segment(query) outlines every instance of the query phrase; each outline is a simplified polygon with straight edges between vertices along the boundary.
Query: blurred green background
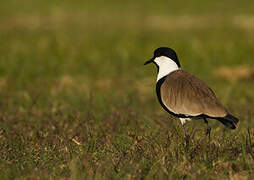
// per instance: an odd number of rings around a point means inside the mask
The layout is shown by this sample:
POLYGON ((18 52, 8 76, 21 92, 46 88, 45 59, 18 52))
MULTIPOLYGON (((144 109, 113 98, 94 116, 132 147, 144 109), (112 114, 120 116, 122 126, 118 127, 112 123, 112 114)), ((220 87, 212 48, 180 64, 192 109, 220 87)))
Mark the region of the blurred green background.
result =
POLYGON ((250 178, 254 168, 253 161, 254 154, 252 148, 254 104, 254 79, 253 75, 254 57, 254 1, 249 0, 203 1, 199 0, 195 1, 122 1, 110 0, 106 1, 90 0, 83 1, 51 0, 37 1, 27 0, 21 1, 9 0, 1 2, 0 11, 0 146, 1 150, 0 171, 5 179, 17 177, 22 178, 84 178, 100 179, 101 177, 118 179, 163 178, 202 178, 205 174, 212 179, 218 175, 222 178, 250 178), (190 149, 200 152, 193 161, 191 151, 185 152, 184 141, 178 120, 164 112, 157 101, 155 91, 156 67, 144 67, 143 63, 153 55, 153 50, 161 46, 167 46, 176 50, 183 69, 197 76, 208 83, 222 102, 241 121, 237 131, 228 131, 219 122, 211 121, 213 143, 200 142, 204 135, 203 131, 205 127, 202 121, 194 121, 188 124, 189 130, 197 128, 197 136, 193 136, 193 140, 190 149), (168 145, 169 135, 174 142, 168 145), (140 139, 146 139, 146 143, 142 144, 140 139), (231 157, 231 153, 238 155, 231 157))

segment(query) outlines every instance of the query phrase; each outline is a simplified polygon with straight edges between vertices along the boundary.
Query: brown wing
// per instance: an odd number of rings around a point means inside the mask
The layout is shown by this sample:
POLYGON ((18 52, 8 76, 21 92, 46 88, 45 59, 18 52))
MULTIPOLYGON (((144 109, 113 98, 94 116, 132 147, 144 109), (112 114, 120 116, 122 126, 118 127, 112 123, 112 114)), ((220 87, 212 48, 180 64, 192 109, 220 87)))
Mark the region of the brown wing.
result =
POLYGON ((177 70, 169 74, 166 78, 160 89, 161 93, 161 97, 162 101, 169 110, 176 114, 182 114, 192 116, 197 116, 203 114, 207 115, 211 117, 222 117, 226 116, 227 112, 223 106, 217 99, 214 93, 205 83, 194 76, 186 72, 181 70, 177 70))

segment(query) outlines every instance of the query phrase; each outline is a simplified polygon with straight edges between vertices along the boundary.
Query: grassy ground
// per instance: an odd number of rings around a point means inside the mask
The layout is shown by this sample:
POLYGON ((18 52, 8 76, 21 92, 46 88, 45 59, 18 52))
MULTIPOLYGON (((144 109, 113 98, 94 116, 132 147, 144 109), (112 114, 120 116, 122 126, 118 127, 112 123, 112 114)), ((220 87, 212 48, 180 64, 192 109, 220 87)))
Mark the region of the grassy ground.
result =
POLYGON ((9 0, 1 3, 0 10, 0 169, 1 179, 39 179, 58 178, 87 179, 171 179, 175 178, 188 179, 253 179, 254 165, 253 137, 254 133, 254 78, 252 74, 254 63, 254 26, 253 1, 212 1, 179 2, 133 1, 120 2, 111 0, 103 3, 99 1, 72 1, 47 0, 35 2, 30 0, 22 1, 9 0), (232 113, 240 119, 239 128, 232 132, 218 122, 210 120, 212 128, 211 143, 205 136, 205 126, 202 121, 193 121, 187 125, 187 129, 192 136, 189 147, 185 146, 183 131, 179 121, 163 111, 156 99, 155 91, 156 71, 155 67, 144 67, 143 63, 152 56, 153 50, 160 46, 170 46, 178 52, 183 69, 192 73, 208 83, 215 91, 218 97, 232 113), (246 67, 245 76, 231 69, 236 67, 246 67), (217 71, 221 67, 228 68, 233 75, 226 75, 217 71))

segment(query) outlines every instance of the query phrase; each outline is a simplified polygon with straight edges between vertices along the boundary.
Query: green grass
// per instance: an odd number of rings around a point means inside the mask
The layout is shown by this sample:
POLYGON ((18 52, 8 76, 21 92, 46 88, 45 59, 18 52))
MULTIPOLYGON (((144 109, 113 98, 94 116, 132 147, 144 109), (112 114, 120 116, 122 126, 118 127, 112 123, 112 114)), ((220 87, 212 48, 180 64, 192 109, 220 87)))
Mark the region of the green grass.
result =
POLYGON ((246 66, 254 68, 253 1, 214 1, 199 1, 184 3, 180 1, 172 3, 161 1, 128 1, 124 3, 112 0, 105 3, 98 1, 39 1, 35 3, 30 0, 19 2, 12 0, 3 2, 0 8, 0 167, 1 179, 62 179, 154 179, 226 179, 253 178, 254 164, 253 138, 254 134, 254 76, 233 82, 227 81, 213 72, 221 66, 231 67, 246 66), (183 130, 178 120, 164 112, 157 101, 155 92, 156 70, 153 66, 144 67, 143 63, 151 57, 154 49, 160 46, 168 46, 174 48, 178 53, 183 69, 192 73, 208 83, 222 102, 240 121, 238 129, 232 132, 216 121, 208 121, 213 128, 210 143, 205 135, 206 127, 202 120, 193 121, 187 124, 188 133, 192 134, 189 147, 185 145, 183 130))

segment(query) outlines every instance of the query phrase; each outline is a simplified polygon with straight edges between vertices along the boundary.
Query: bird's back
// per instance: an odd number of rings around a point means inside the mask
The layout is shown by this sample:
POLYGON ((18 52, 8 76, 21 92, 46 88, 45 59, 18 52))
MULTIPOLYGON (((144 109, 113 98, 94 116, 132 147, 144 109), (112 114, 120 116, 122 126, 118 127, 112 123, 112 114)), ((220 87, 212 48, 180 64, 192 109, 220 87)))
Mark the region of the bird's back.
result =
POLYGON ((227 113, 226 109, 223 106, 217 99, 214 92, 202 81, 196 77, 182 70, 176 70, 165 77, 165 79, 160 88, 160 92, 162 103, 167 107, 169 111, 173 112, 175 114, 183 114, 189 116, 193 116, 206 115, 210 117, 224 117, 227 113))

